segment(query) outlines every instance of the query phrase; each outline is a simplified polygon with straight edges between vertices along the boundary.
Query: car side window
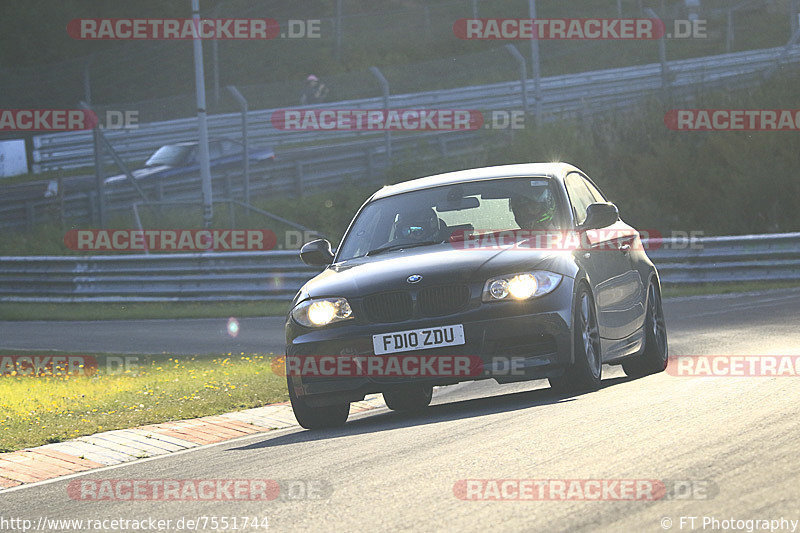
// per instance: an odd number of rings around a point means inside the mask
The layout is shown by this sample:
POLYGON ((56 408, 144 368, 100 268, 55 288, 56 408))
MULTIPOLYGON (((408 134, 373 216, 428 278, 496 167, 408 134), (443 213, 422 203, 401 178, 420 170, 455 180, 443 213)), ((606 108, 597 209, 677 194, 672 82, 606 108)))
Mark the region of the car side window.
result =
POLYGON ((576 224, 581 225, 585 220, 587 207, 591 204, 597 201, 586 185, 586 180, 580 174, 574 173, 569 173, 565 179, 565 184, 572 208, 576 224))
POLYGON ((594 199, 594 202, 599 203, 607 202, 608 201, 605 197, 593 183, 584 177, 583 176, 583 180, 585 185, 594 199))
POLYGON ((222 147, 220 141, 213 141, 208 143, 209 149, 209 155, 210 159, 216 159, 222 157, 222 147))

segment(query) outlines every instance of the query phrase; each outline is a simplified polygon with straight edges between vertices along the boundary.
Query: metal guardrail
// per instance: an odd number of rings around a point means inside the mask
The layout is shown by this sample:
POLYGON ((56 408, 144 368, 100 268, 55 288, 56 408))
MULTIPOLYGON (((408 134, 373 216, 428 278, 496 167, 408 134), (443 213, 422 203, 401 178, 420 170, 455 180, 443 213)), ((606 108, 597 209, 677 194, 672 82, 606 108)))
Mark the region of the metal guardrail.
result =
MULTIPOLYGON (((274 161, 251 165, 250 190, 253 195, 268 193, 272 195, 309 193, 315 188, 341 184, 344 178, 360 183, 375 183, 381 174, 380 170, 390 164, 382 138, 372 138, 324 148, 297 148, 285 151, 274 161)), ((57 198, 23 202, 4 202, 0 198, 0 228, 33 227, 39 219, 50 216, 52 211, 63 211, 64 220, 92 220, 96 207, 94 182, 92 177, 86 181, 86 189, 64 194, 63 202, 57 198)), ((394 144, 395 157, 414 157, 418 161, 441 156, 461 156, 475 152, 476 140, 482 132, 474 131, 455 136, 444 136, 428 133, 422 133, 397 139, 394 144)), ((180 176, 168 179, 141 180, 141 184, 149 199, 156 201, 200 201, 199 176, 180 176)), ((129 212, 132 204, 141 200, 135 190, 125 181, 117 186, 106 188, 107 212, 129 212)), ((212 174, 214 197, 239 198, 243 196, 243 177, 241 172, 231 171, 212 174)))
POLYGON ((800 233, 705 237, 689 241, 685 240, 663 240, 663 247, 656 243, 644 244, 650 248, 648 255, 656 265, 664 284, 687 284, 762 281, 791 281, 800 280, 800 233))
POLYGON ((208 301, 282 299, 290 299, 303 283, 320 271, 302 264, 296 251, 272 251, 263 252, 127 255, 79 257, 0 257, 0 302, 91 302, 208 301))
MULTIPOLYGON (((287 148, 279 151, 275 164, 252 167, 252 193, 301 194, 307 189, 341 184, 345 180, 360 182, 375 180, 391 162, 381 132, 275 131, 269 120, 272 109, 249 112, 251 143, 279 146, 300 141, 327 143, 307 148, 287 148)), ((630 106, 633 101, 664 90, 661 64, 645 65, 542 78, 543 121, 552 121, 565 116, 585 116, 630 106)), ((765 72, 778 64, 800 62, 800 46, 783 47, 669 62, 669 90, 675 102, 692 99, 699 88, 755 85, 762 80, 765 72)), ((522 103, 520 81, 390 96, 390 105, 396 108, 451 108, 487 110, 521 109, 522 103)), ((85 189, 68 191, 64 198, 21 202, 0 200, 0 228, 34 227, 36 220, 62 212, 64 220, 91 220, 98 206, 93 183, 87 182, 85 189)), ((506 135, 486 134, 482 131, 393 134, 392 149, 395 160, 424 160, 441 155, 466 155, 476 150, 476 146, 485 147, 507 141, 506 135)), ((195 118, 143 125, 137 130, 106 131, 116 151, 131 160, 142 159, 161 145, 194 137, 196 124, 195 118)), ((34 142, 39 168, 69 168, 93 163, 91 132, 72 132, 36 136, 34 142)), ((147 185, 150 200, 200 200, 197 177, 175 177, 147 185)), ((241 114, 209 116, 210 132, 216 136, 238 135, 241 114)), ((231 171, 214 177, 215 193, 231 198, 242 190, 241 172, 231 171)), ((108 210, 128 210, 136 199, 130 186, 106 190, 108 210)), ((319 105, 332 108, 381 108, 385 106, 380 97, 319 105)), ((528 102, 533 102, 532 84, 528 83, 528 102)))
MULTIPOLYGON (((545 114, 559 114, 592 105, 612 101, 627 103, 662 87, 661 64, 644 65, 541 78, 542 109, 545 114)), ((693 86, 740 85, 780 62, 800 62, 800 47, 789 46, 673 61, 667 63, 671 76, 670 87, 677 91, 693 86)), ((521 83, 516 81, 389 96, 389 103, 392 108, 439 108, 489 110, 496 109, 520 109, 522 105, 521 83)), ((135 129, 107 130, 106 135, 121 156, 132 161, 143 160, 162 145, 196 138, 196 117, 169 121, 144 124, 135 129)), ((93 166, 92 132, 81 131, 38 135, 33 138, 33 172, 93 166)), ((283 131, 275 129, 269 121, 274 109, 249 111, 250 140, 253 145, 267 145, 278 148, 289 143, 353 140, 374 137, 375 132, 283 131)), ((241 113, 208 116, 209 135, 220 137, 240 135, 241 113)), ((383 98, 371 98, 327 103, 308 107, 339 109, 376 109, 385 107, 383 98)), ((527 102, 535 102, 533 83, 527 83, 527 102)))
MULTIPOLYGON (((164 254, 73 257, 0 257, 0 302, 120 302, 287 300, 320 269, 302 264, 296 251, 271 251, 191 254, 164 254)), ((658 266, 663 285, 800 280, 800 233, 706 237, 690 241, 675 239, 645 242, 651 250, 647 253, 658 266)))

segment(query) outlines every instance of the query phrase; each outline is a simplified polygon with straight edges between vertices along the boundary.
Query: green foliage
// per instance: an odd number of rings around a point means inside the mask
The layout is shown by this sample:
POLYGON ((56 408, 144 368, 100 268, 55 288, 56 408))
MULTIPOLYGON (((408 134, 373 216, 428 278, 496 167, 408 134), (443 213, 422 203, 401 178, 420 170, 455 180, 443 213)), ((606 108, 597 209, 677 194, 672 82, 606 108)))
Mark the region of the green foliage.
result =
MULTIPOLYGON (((295 104, 304 79, 312 71, 328 82, 332 99, 348 99, 360 91, 367 68, 375 65, 386 71, 394 93, 501 81, 516 78, 516 66, 499 41, 469 41, 456 38, 452 29, 455 19, 472 16, 469 1, 443 0, 344 1, 341 49, 338 59, 335 53, 335 1, 313 0, 298 2, 227 0, 200 2, 203 16, 236 17, 271 17, 284 23, 288 20, 321 20, 320 39, 224 40, 217 42, 220 85, 260 86, 249 98, 253 109, 295 104), (487 64, 477 53, 495 51, 497 58, 487 64)), ((0 63, 4 70, 4 96, 8 107, 39 107, 74 106, 83 96, 84 69, 89 66, 93 104, 101 106, 137 102, 142 122, 192 114, 193 109, 194 74, 190 41, 96 41, 71 39, 66 30, 68 21, 78 18, 182 18, 190 16, 189 2, 77 0, 5 0, 0 3, 0 63)), ((540 42, 542 75, 548 76, 659 61, 656 41, 545 41, 540 42)), ((787 13, 760 8, 735 18, 735 50, 769 47, 784 44, 790 35, 787 13)), ((708 38, 671 40, 666 45, 669 60, 725 53, 725 16, 715 14, 708 22, 708 38)), ((539 2, 538 17, 617 17, 616 0, 576 0, 569 2, 539 2)), ((480 0, 480 17, 527 17, 527 3, 502 0, 480 0)), ((233 111, 236 107, 225 95, 216 102, 209 91, 209 108, 213 113, 233 111)), ((214 73, 212 43, 204 42, 207 87, 211 87, 214 73)), ((640 16, 636 2, 625 1, 622 16, 640 16)), ((515 43, 527 58, 530 52, 525 42, 515 43)), ((646 1, 641 5, 659 8, 659 1, 646 1)))
MULTIPOLYGON (((510 146, 493 150, 488 164, 501 164, 530 161, 565 161, 577 165, 590 175, 619 207, 624 219, 636 227, 662 231, 683 230, 703 231, 708 234, 736 234, 800 230, 800 214, 795 206, 800 194, 796 156, 800 151, 800 137, 794 132, 679 132, 668 130, 663 123, 664 113, 670 108, 654 100, 633 107, 625 112, 609 113, 600 118, 548 124, 521 132, 510 146)), ((759 89, 704 94, 688 107, 715 109, 792 109, 796 107, 794 92, 800 77, 786 75, 774 79, 759 89)))

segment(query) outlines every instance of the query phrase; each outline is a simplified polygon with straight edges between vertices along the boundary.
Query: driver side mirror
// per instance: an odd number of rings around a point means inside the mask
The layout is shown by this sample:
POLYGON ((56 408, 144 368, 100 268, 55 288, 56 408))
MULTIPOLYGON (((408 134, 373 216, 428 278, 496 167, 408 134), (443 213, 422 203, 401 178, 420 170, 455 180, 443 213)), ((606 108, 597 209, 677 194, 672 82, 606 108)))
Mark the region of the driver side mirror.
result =
POLYGON ((303 245, 300 250, 300 257, 305 264, 312 266, 322 266, 332 264, 334 257, 330 241, 324 239, 318 239, 309 242, 303 245))
POLYGON ((615 224, 619 219, 619 215, 617 207, 613 203, 607 202, 605 203, 596 203, 590 204, 587 208, 587 215, 585 220, 580 229, 587 230, 603 228, 615 224))

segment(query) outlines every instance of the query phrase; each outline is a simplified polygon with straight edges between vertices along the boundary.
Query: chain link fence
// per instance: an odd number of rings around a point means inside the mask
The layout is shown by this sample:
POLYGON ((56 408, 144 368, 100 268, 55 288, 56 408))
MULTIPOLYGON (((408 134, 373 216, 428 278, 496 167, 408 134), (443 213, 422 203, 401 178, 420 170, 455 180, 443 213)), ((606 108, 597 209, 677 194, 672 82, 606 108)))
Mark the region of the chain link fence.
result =
MULTIPOLYGON (((319 38, 277 39, 266 41, 204 41, 207 100, 210 113, 238 112, 238 107, 225 90, 226 85, 238 86, 254 110, 298 105, 305 77, 313 72, 329 87, 328 102, 380 96, 380 86, 367 67, 378 66, 389 81, 392 94, 457 87, 518 79, 517 65, 499 41, 468 41, 455 38, 452 25, 458 18, 485 17, 528 18, 528 2, 491 0, 394 1, 378 5, 358 0, 334 0, 294 6, 254 3, 241 0, 226 0, 203 13, 206 17, 276 18, 285 34, 289 31, 318 32, 319 38)), ((107 44, 90 55, 49 65, 23 68, 6 65, 0 67, 3 108, 42 108, 73 107, 81 100, 90 100, 99 111, 137 110, 140 123, 188 117, 196 113, 191 41, 128 41, 107 44)), ((671 0, 583 0, 572 2, 538 1, 537 18, 645 17, 644 10, 651 7, 663 19, 669 34, 677 21, 697 18, 703 21, 703 37, 666 40, 666 60, 671 60, 783 45, 791 34, 797 0, 702 0, 698 9, 687 7, 687 2, 671 0)), ((539 42, 542 77, 659 62, 658 41, 570 40, 543 40, 539 42)), ((527 41, 512 42, 530 62, 531 49, 527 41)))

